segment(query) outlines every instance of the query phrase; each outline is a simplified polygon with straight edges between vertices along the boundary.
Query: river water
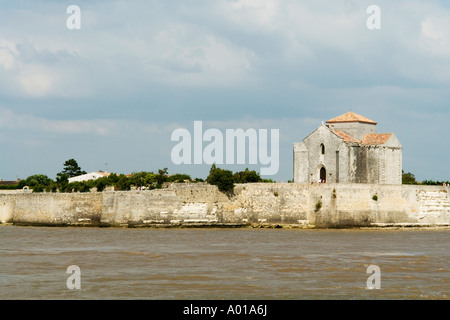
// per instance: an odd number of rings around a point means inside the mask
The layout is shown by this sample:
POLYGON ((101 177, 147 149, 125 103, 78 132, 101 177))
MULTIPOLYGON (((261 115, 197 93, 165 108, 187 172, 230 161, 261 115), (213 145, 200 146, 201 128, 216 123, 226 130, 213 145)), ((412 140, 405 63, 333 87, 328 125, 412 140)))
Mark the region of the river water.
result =
POLYGON ((315 230, 293 229, 151 229, 91 228, 69 228, 0 226, 0 299, 219 299, 263 299, 284 299, 450 299, 450 230, 315 230), (67 268, 73 265, 79 266, 79 273, 68 273, 67 268), (72 284, 79 283, 80 289, 68 289, 68 278, 72 284), (370 265, 378 266, 379 272, 367 273, 370 265), (367 289, 377 283, 380 288, 367 289))

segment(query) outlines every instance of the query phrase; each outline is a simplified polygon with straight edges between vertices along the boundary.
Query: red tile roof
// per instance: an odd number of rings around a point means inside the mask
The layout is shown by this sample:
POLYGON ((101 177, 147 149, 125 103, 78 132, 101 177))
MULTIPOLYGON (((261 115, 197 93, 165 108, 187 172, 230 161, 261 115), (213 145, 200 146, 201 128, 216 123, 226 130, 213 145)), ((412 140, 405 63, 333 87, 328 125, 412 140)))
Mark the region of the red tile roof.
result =
POLYGON ((392 133, 382 133, 366 134, 366 136, 360 141, 354 138, 342 131, 338 130, 331 130, 340 137, 346 142, 350 142, 359 143, 365 145, 376 145, 385 144, 389 139, 392 135, 392 133))
POLYGON ((375 134, 368 134, 361 140, 361 144, 372 145, 385 144, 389 139, 392 135, 392 133, 377 133, 375 134))
POLYGON ((333 130, 335 134, 336 133, 339 136, 346 142, 353 142, 360 143, 360 141, 339 130, 333 130))
POLYGON ((327 121, 327 123, 331 123, 348 122, 361 122, 366 123, 377 124, 377 122, 376 122, 353 112, 348 112, 344 114, 334 118, 327 121))

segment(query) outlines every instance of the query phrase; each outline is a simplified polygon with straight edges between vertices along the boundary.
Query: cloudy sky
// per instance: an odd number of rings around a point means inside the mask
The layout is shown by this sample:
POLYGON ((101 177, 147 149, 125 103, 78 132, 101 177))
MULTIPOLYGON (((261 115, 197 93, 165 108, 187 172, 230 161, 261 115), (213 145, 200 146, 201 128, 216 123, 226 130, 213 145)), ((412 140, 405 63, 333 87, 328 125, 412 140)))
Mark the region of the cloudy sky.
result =
MULTIPOLYGON (((156 171, 167 166, 169 173, 187 173, 194 177, 206 178, 210 165, 174 165, 171 159, 171 150, 177 144, 170 139, 176 128, 185 128, 192 132, 194 120, 203 121, 203 128, 232 129, 280 129, 280 168, 277 175, 266 177, 281 181, 292 180, 292 144, 301 140, 325 121, 351 110, 378 122, 378 132, 394 132, 403 146, 403 169, 415 174, 418 179, 450 180, 450 2, 434 0, 381 1, 349 0, 189 0, 157 1, 77 0, 69 2, 53 0, 0 0, 0 179, 11 180, 41 173, 54 179, 66 159, 75 158, 85 171, 107 170, 113 172, 156 171), (381 10, 381 30, 370 30, 365 23, 372 14, 365 12, 370 5, 378 5, 381 10), (81 29, 67 29, 68 6, 73 4, 80 6, 81 29)), ((247 166, 223 166, 231 170, 240 170, 247 166)), ((261 165, 247 167, 259 171, 261 165)))

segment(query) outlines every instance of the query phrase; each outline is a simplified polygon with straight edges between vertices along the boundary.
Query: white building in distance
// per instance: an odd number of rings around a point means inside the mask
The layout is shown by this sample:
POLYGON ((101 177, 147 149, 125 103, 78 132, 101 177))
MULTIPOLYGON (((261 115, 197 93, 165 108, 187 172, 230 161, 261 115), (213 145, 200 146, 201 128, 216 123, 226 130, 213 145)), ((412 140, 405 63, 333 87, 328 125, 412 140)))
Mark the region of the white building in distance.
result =
POLYGON ((110 175, 110 173, 106 172, 92 172, 83 175, 72 177, 68 179, 69 183, 75 182, 79 182, 91 180, 95 180, 102 177, 106 177, 110 175))

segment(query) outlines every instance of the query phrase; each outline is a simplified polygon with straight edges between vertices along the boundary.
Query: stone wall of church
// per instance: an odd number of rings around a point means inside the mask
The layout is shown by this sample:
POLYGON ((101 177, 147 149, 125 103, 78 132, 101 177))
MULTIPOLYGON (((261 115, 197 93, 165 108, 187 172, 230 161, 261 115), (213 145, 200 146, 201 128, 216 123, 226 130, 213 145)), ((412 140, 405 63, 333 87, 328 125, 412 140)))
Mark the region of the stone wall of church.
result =
POLYGON ((381 146, 377 145, 364 145, 360 146, 353 146, 350 148, 349 165, 349 178, 348 182, 356 183, 381 184, 401 184, 402 180, 402 154, 401 149, 381 146))
POLYGON ((339 165, 339 172, 342 173, 342 181, 346 182, 346 172, 349 170, 344 161, 336 162, 336 151, 341 150, 339 155, 345 155, 347 151, 345 146, 341 139, 332 133, 326 128, 322 126, 313 134, 304 139, 303 142, 294 144, 294 182, 300 183, 307 182, 318 182, 319 178, 320 178, 319 173, 321 167, 326 168, 326 180, 330 182, 336 182, 337 176, 337 165, 339 165), (322 154, 322 143, 324 146, 324 154, 322 154))

